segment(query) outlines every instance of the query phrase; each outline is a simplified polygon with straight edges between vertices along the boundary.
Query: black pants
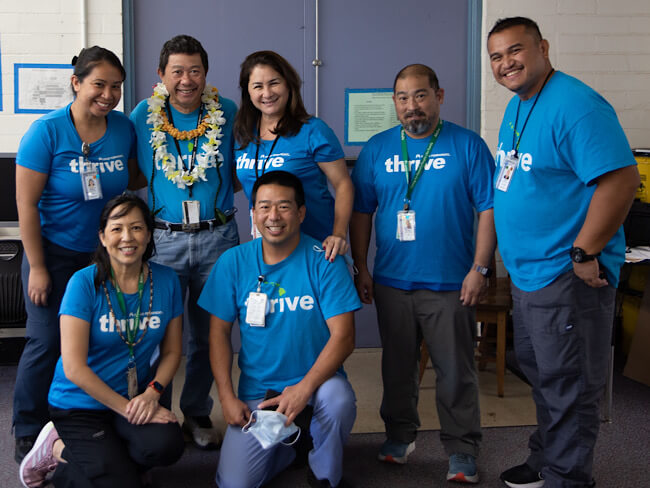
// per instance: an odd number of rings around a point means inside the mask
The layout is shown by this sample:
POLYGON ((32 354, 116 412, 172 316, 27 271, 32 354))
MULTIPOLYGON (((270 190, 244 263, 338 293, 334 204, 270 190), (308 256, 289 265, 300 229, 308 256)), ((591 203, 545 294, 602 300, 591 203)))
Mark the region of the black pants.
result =
POLYGON ((59 463, 53 475, 52 482, 56 488, 137 488, 141 487, 140 474, 149 468, 174 464, 181 456, 184 449, 184 439, 179 423, 134 425, 121 416, 111 411, 77 410, 51 409, 51 417, 59 435, 65 445, 62 456, 66 463, 59 463))

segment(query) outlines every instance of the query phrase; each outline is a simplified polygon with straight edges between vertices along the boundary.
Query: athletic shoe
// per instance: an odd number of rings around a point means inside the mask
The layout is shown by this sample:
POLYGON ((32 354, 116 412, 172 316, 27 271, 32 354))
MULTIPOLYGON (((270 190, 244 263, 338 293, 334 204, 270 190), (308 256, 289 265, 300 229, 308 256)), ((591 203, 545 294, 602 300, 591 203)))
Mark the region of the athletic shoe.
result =
POLYGON ((466 483, 478 483, 479 479, 476 464, 475 457, 472 455, 464 453, 455 453, 450 456, 449 461, 449 470, 447 474, 447 481, 452 481, 466 483))
POLYGON ((339 484, 334 487, 331 485, 327 479, 321 480, 317 479, 312 470, 308 468, 307 480, 310 487, 313 488, 353 488, 353 485, 348 482, 343 478, 340 480, 339 484))
POLYGON ((378 459, 383 462, 399 464, 406 464, 407 462, 408 455, 414 451, 415 447, 415 442, 408 443, 401 443, 392 441, 388 438, 383 444, 378 455, 378 459))
POLYGON ((53 455, 53 444, 59 437, 53 423, 50 421, 42 429, 37 438, 31 451, 26 455, 21 463, 19 471, 20 479, 25 488, 41 487, 46 481, 47 475, 53 471, 57 465, 57 461, 53 455))
POLYGON ((508 487, 515 488, 540 488, 544 486, 544 481, 540 473, 525 463, 511 468, 501 473, 500 478, 508 487))
POLYGON ((198 447, 205 450, 216 450, 220 446, 222 438, 220 433, 214 428, 209 416, 185 416, 184 422, 181 429, 189 436, 194 444, 198 447))
POLYGON ((15 461, 20 464, 26 455, 33 447, 34 443, 36 439, 36 436, 27 436, 25 437, 20 437, 16 438, 15 443, 15 461))

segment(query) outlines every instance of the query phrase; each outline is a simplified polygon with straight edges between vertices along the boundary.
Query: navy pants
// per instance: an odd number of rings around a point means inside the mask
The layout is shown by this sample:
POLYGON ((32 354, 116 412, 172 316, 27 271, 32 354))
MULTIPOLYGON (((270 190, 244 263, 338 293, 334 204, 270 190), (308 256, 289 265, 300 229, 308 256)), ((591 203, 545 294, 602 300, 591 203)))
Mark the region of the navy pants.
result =
POLYGON ((25 305, 27 313, 26 334, 27 341, 18 365, 14 395, 13 423, 16 437, 36 436, 49 418, 47 398, 56 363, 60 355, 60 331, 58 314, 62 298, 69 279, 76 271, 88 265, 92 255, 88 253, 82 253, 64 248, 43 239, 43 249, 45 257, 45 263, 51 279, 51 291, 48 297, 47 306, 35 306, 28 297, 28 285, 30 268, 27 256, 23 255, 21 272, 25 305))
POLYGON ((603 393, 608 369, 615 298, 615 289, 610 286, 599 288, 589 287, 570 270, 542 289, 527 293, 512 285, 513 303, 514 345, 518 361, 522 370, 532 384, 537 413, 538 427, 529 440, 530 453, 527 463, 534 469, 541 472, 545 480, 545 488, 588 487, 592 479, 593 457, 600 421, 599 401, 603 393))
POLYGON ((174 464, 181 456, 184 449, 184 439, 179 423, 151 423, 143 425, 133 425, 120 415, 108 410, 68 410, 52 409, 51 414, 56 429, 65 446, 62 456, 66 463, 59 463, 53 475, 52 482, 57 488, 141 488, 140 475, 149 468, 174 464))

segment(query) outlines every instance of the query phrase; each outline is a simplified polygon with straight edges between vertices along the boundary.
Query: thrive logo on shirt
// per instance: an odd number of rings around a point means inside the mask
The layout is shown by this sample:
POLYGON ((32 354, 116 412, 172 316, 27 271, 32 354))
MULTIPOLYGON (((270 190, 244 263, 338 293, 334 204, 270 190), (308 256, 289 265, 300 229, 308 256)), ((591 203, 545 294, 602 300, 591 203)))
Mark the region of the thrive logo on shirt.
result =
POLYGON ((88 160, 85 160, 83 156, 77 159, 73 159, 69 162, 69 166, 72 173, 79 173, 82 167, 86 172, 92 169, 100 173, 104 173, 108 172, 110 173, 123 171, 125 167, 124 164, 124 155, 118 155, 105 158, 100 157, 96 163, 88 160))
MULTIPOLYGON (((273 168, 281 168, 285 162, 285 158, 290 158, 290 153, 278 153, 270 157, 266 154, 262 154, 257 161, 258 170, 262 170, 263 166, 265 171, 272 167, 273 168)), ((253 154, 249 159, 248 153, 245 152, 236 159, 236 169, 254 169, 255 163, 255 158, 253 154)))
MULTIPOLYGON (((269 313, 274 313, 295 312, 300 308, 301 310, 308 311, 313 309, 315 300, 311 295, 296 296, 292 297, 285 296, 287 292, 279 283, 266 281, 265 280, 264 285, 270 285, 277 288, 279 297, 277 298, 273 298, 268 301, 269 305, 269 313)), ((245 306, 248 307, 248 297, 245 302, 245 306)))
MULTIPOLYGON (((432 169, 439 170, 445 168, 447 161, 445 158, 450 156, 450 153, 442 153, 436 154, 430 156, 428 161, 425 166, 424 170, 427 171, 432 169)), ((386 159, 384 163, 386 173, 405 172, 405 166, 404 162, 400 160, 400 156, 396 154, 390 158, 386 159)), ((421 163, 421 157, 423 156, 418 154, 416 158, 408 162, 412 172, 413 171, 417 170, 421 163)))
MULTIPOLYGON (((142 313, 141 311, 139 329, 141 330, 145 330, 145 328, 158 329, 161 324, 162 311, 154 312, 152 310, 150 318, 148 313, 142 313)), ((112 333, 116 332, 116 323, 113 314, 108 313, 99 317, 100 331, 107 333, 112 333)), ((118 319, 117 321, 120 325, 120 329, 125 332, 126 328, 126 319, 118 319)), ((135 314, 131 313, 128 319, 130 328, 133 327, 135 319, 135 314)))

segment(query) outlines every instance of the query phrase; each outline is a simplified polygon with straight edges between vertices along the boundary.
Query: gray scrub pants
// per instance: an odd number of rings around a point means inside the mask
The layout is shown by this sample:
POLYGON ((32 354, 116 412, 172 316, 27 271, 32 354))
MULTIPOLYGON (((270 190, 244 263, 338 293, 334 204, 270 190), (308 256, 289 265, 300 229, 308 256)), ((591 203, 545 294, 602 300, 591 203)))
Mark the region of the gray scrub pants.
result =
POLYGON ((526 464, 541 472, 545 480, 545 488, 588 486, 592 479, 593 455, 599 427, 599 403, 606 381, 611 348, 611 338, 615 299, 615 289, 611 286, 600 288, 589 287, 570 270, 542 289, 527 293, 512 285, 514 334, 515 350, 520 367, 533 386, 533 398, 536 404, 538 427, 529 439, 530 454, 526 464))
POLYGON ((420 421, 417 410, 419 391, 419 373, 420 343, 424 337, 436 374, 436 403, 441 426, 440 438, 448 454, 465 453, 477 456, 481 439, 478 391, 478 381, 475 367, 473 346, 475 326, 475 309, 461 305, 458 291, 402 290, 375 283, 374 292, 383 351, 382 358, 382 374, 384 389, 380 413, 385 424, 387 438, 395 442, 409 443, 415 440, 420 421))

